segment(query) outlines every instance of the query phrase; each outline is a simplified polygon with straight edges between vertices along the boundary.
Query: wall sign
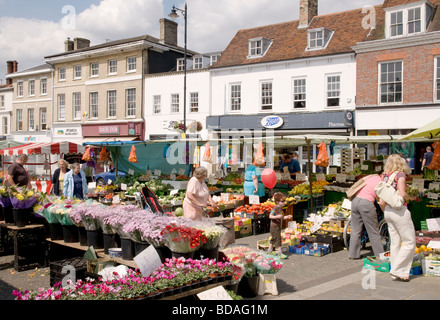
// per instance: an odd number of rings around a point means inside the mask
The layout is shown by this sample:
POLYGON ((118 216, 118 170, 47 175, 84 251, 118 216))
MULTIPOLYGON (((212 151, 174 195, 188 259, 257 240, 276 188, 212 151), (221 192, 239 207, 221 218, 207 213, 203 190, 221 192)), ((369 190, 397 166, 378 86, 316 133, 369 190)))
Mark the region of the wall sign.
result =
POLYGON ((99 126, 99 134, 102 135, 117 135, 120 133, 120 129, 119 126, 99 126))
POLYGON ((271 129, 275 129, 281 127, 283 124, 284 123, 283 118, 282 118, 278 116, 266 116, 268 117, 264 117, 261 121, 261 125, 265 128, 271 129))

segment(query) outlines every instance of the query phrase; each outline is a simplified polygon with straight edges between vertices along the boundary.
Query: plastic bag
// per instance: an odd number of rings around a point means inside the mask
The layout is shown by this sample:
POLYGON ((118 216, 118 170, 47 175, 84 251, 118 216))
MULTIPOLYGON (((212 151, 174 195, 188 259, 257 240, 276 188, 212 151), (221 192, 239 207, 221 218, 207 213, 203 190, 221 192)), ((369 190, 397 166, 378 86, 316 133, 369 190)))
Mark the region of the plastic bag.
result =
POLYGON ((90 161, 92 160, 90 147, 87 147, 82 157, 82 160, 86 161, 90 161))
POLYGON ((440 139, 439 141, 435 141, 432 145, 434 152, 432 160, 428 167, 428 169, 433 170, 440 170, 440 139))
POLYGON ((258 146, 257 152, 255 156, 255 158, 253 164, 257 166, 264 166, 265 164, 265 159, 263 151, 264 147, 262 142, 260 142, 258 146))
POLYGON ((205 162, 212 163, 211 152, 209 141, 205 144, 205 153, 204 151, 203 159, 201 159, 205 162))
POLYGON ((133 145, 130 152, 129 159, 128 157, 129 162, 133 163, 137 163, 136 150, 135 146, 133 145))
POLYGON ((322 143, 317 147, 319 147, 319 151, 315 165, 323 167, 328 167, 329 165, 329 157, 327 153, 326 146, 324 142, 320 142, 322 143))

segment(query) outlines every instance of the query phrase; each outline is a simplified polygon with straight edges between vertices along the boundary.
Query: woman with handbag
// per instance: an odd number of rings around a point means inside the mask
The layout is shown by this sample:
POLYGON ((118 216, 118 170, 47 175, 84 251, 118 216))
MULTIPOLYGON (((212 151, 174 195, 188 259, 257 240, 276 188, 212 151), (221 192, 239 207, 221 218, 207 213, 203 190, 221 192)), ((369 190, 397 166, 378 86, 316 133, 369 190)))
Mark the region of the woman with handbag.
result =
POLYGON ((356 194, 351 204, 351 229, 348 259, 352 260, 361 258, 361 239, 364 225, 365 227, 375 256, 379 256, 379 254, 384 252, 384 249, 380 235, 378 223, 377 210, 375 203, 377 197, 374 189, 382 179, 379 175, 370 175, 363 178, 364 180, 364 185, 356 194))
POLYGON ((408 210, 406 201, 411 200, 416 200, 417 196, 411 196, 406 193, 406 177, 411 171, 406 161, 399 154, 394 154, 389 156, 385 163, 384 172, 382 175, 383 182, 387 182, 392 179, 391 185, 397 190, 399 195, 405 200, 402 206, 393 207, 381 199, 379 203, 384 208, 385 220, 387 221, 390 238, 390 260, 391 266, 390 275, 393 280, 408 281, 416 246, 415 230, 410 211, 408 210))

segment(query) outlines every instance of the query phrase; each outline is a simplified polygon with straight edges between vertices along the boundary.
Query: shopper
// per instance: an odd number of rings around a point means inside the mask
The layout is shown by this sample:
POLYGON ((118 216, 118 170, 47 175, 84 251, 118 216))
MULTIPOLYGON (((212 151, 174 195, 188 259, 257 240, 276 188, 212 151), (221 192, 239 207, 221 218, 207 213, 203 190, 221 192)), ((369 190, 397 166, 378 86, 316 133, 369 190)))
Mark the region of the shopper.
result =
POLYGON ((57 196, 62 196, 63 194, 63 190, 65 177, 66 173, 70 171, 69 167, 69 163, 65 160, 61 158, 58 162, 58 164, 59 168, 56 169, 53 174, 52 180, 51 193, 55 194, 57 196))
POLYGON ((287 167, 290 174, 291 175, 301 172, 299 161, 297 160, 299 156, 296 152, 293 157, 289 154, 288 155, 287 153, 283 155, 282 162, 279 169, 280 172, 284 172, 284 167, 287 167))
POLYGON ((8 176, 7 181, 10 187, 21 187, 26 186, 30 189, 32 189, 28 172, 24 167, 28 160, 28 156, 25 154, 20 154, 14 163, 9 166, 8 171, 8 176))
MULTIPOLYGON (((380 199, 380 204, 385 206, 384 211, 390 237, 390 260, 391 266, 390 275, 393 280, 409 281, 409 275, 413 259, 416 246, 415 231, 414 225, 411 216, 411 212, 408 210, 406 202, 401 208, 393 208, 380 199)), ((417 196, 411 196, 406 193, 406 177, 411 171, 406 161, 399 154, 392 154, 386 161, 382 178, 386 182, 392 173, 398 172, 391 185, 397 190, 404 200, 416 200, 417 196)))
POLYGON ((434 152, 433 154, 431 146, 427 146, 426 149, 426 151, 423 158, 422 165, 422 170, 425 177, 432 177, 434 174, 434 170, 429 169, 428 166, 430 165, 433 158, 434 152))
POLYGON ((262 182, 261 177, 261 173, 262 173, 259 166, 253 165, 248 165, 245 171, 245 180, 243 185, 245 196, 248 197, 252 195, 257 195, 261 198, 265 196, 265 192, 264 185, 262 182))
POLYGON ((88 191, 87 181, 85 174, 81 169, 79 163, 73 163, 71 171, 67 172, 64 178, 63 191, 64 196, 71 198, 75 197, 80 199, 84 199, 88 191))
POLYGON ((288 258, 282 253, 281 246, 282 243, 281 236, 282 221, 292 218, 292 216, 284 216, 283 212, 283 208, 285 204, 286 197, 283 193, 278 192, 273 195, 275 205, 271 211, 269 216, 270 222, 270 231, 271 237, 270 241, 269 250, 268 248, 269 253, 273 253, 273 249, 275 248, 275 253, 283 259, 288 258))
POLYGON ((378 257, 380 253, 384 253, 384 249, 380 235, 378 224, 378 218, 376 204, 375 204, 377 196, 374 189, 382 179, 379 175, 369 175, 371 176, 364 177, 365 185, 356 195, 351 204, 351 231, 349 249, 349 254, 348 252, 349 259, 361 259, 361 239, 363 231, 363 225, 368 233, 370 243, 372 247, 374 255, 378 257))
POLYGON ((212 199, 208 188, 205 182, 205 178, 207 177, 207 169, 203 167, 197 167, 194 171, 193 176, 188 182, 186 193, 183 203, 184 217, 194 220, 202 220, 205 206, 207 206, 208 202, 215 208, 219 209, 218 207, 212 199))

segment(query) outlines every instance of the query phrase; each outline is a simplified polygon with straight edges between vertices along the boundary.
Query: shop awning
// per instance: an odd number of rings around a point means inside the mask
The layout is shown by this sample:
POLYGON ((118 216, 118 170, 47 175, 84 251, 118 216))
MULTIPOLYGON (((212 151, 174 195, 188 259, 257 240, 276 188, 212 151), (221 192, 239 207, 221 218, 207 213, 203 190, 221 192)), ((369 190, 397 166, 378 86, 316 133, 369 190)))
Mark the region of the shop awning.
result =
POLYGON ((0 150, 0 154, 5 155, 17 156, 21 154, 29 154, 27 155, 36 154, 71 154, 82 153, 86 150, 83 146, 72 142, 62 141, 64 142, 38 143, 33 143, 0 150))

